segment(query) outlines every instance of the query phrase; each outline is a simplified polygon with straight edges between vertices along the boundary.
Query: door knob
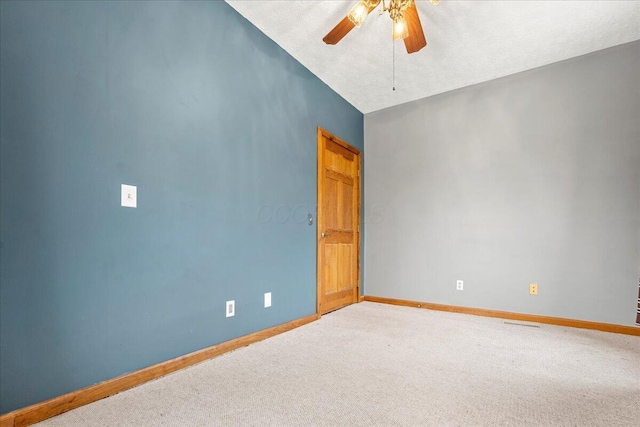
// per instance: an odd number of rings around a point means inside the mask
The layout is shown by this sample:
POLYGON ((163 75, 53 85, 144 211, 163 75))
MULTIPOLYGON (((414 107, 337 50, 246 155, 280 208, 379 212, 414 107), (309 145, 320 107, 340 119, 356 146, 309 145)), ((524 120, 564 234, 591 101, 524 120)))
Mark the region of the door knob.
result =
POLYGON ((324 232, 320 235, 324 238, 330 237, 330 234, 324 232))

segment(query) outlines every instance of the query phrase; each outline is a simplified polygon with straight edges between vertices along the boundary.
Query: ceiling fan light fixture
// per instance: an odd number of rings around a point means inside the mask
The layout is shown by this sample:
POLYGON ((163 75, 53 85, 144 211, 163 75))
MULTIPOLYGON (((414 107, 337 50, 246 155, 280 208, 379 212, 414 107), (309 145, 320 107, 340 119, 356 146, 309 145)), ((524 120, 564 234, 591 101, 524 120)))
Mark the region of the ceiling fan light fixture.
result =
POLYGON ((407 38, 409 35, 408 27, 407 23, 405 19, 402 15, 399 15, 394 18, 393 22, 393 26, 392 35, 394 41, 401 40, 407 38))
POLYGON ((369 13, 369 6, 367 1, 361 0, 353 6, 348 15, 349 20, 358 28, 363 24, 365 20, 369 13))
POLYGON ((419 51, 427 45, 416 4, 416 0, 390 0, 387 2, 384 0, 358 0, 349 12, 322 40, 329 45, 334 45, 341 41, 351 30, 362 25, 371 12, 381 5, 380 15, 388 12, 392 22, 392 38, 394 41, 399 40, 403 40, 408 54, 411 54, 419 51))

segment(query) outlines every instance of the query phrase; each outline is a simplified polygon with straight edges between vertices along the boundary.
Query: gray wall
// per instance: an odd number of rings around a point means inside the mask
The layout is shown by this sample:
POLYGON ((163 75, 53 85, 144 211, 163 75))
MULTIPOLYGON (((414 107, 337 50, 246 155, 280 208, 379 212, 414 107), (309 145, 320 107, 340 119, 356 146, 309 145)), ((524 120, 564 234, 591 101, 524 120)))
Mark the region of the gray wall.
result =
POLYGON ((365 259, 366 294, 480 308, 493 309, 631 325, 635 319, 640 252, 640 41, 371 114, 365 115, 366 201, 367 217, 365 259), (539 283, 538 297, 527 294, 530 282, 539 283), (465 291, 456 291, 456 279, 464 280, 465 291))
POLYGON ((224 2, 69 2, 1 1, 0 6, 0 239, 0 413, 16 409, 199 349, 315 312, 315 228, 306 224, 307 212, 316 213, 316 127, 321 125, 357 147, 363 147, 363 116, 224 2), (138 185, 138 209, 120 208, 120 184, 138 185), (236 299, 236 318, 224 319, 225 300, 236 299), (263 292, 273 291, 273 308, 262 308, 263 292))

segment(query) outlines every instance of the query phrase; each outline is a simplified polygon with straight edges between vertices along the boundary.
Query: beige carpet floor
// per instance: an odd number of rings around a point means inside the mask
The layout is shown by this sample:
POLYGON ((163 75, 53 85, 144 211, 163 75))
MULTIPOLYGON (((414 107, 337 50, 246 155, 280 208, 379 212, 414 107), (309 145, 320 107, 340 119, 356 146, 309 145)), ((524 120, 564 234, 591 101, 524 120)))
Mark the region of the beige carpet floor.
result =
POLYGON ((41 426, 417 426, 425 425, 442 426, 640 426, 640 338, 614 334, 545 325, 534 327, 506 324, 503 320, 362 302, 332 313, 311 324, 238 350, 46 421, 41 426))

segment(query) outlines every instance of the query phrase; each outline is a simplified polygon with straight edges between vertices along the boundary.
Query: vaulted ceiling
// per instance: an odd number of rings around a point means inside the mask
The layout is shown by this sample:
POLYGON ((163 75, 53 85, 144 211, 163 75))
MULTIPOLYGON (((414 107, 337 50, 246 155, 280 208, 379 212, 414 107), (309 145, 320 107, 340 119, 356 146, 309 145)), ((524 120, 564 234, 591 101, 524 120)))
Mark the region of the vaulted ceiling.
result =
POLYGON ((257 1, 227 0, 229 4, 338 93, 362 112, 366 113, 504 76, 640 39, 640 1, 516 1, 463 1, 443 0, 437 7, 425 0, 416 0, 428 45, 417 53, 408 55, 401 40, 395 43, 395 92, 393 72, 394 50, 391 35, 391 21, 388 14, 380 15, 374 10, 361 27, 354 29, 337 45, 327 45, 321 40, 347 13, 356 0, 340 1, 314 0, 257 1))

